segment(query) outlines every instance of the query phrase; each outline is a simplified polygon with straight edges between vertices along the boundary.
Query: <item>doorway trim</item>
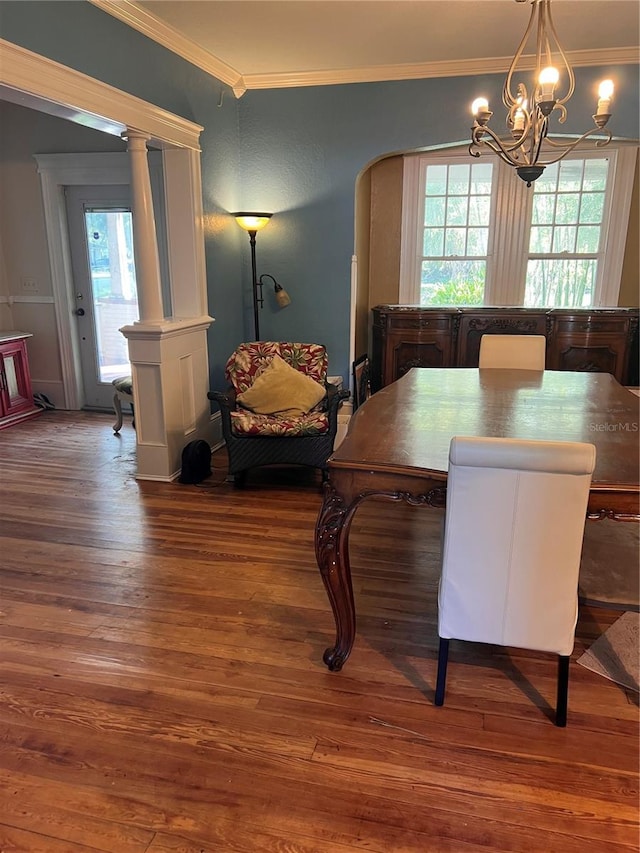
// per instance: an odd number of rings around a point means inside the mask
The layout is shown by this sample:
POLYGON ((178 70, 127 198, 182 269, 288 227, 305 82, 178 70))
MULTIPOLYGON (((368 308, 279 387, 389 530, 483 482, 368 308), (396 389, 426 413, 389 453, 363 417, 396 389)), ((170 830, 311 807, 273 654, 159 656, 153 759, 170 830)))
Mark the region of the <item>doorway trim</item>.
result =
MULTIPOLYGON (((173 293, 175 307, 197 308, 196 314, 203 315, 207 304, 202 207, 201 195, 179 189, 180 181, 170 179, 174 173, 187 176, 198 182, 200 175, 200 156, 199 137, 203 127, 134 96, 0 38, 3 61, 0 66, 0 98, 117 136, 133 128, 149 136, 150 144, 162 149, 165 166, 165 206, 168 229, 173 221, 180 223, 180 239, 168 240, 169 268, 178 270, 186 258, 193 277, 183 276, 182 282, 193 281, 190 293, 173 293)), ((110 154, 74 155, 35 155, 41 179, 63 386, 65 408, 77 409, 81 408, 82 392, 78 368, 79 352, 71 329, 72 279, 63 186, 77 184, 130 183, 130 164, 127 152, 110 154)))
POLYGON ((0 48, 3 58, 0 68, 0 98, 120 137, 130 127, 149 134, 152 145, 160 147, 175 146, 199 150, 199 137, 203 127, 89 76, 0 38, 0 48))
POLYGON ((73 294, 73 279, 64 192, 64 186, 130 184, 130 168, 126 152, 116 153, 34 155, 41 181, 47 239, 48 243, 65 408, 74 410, 82 407, 84 400, 79 345, 76 325, 72 321, 72 311, 75 305, 73 294))

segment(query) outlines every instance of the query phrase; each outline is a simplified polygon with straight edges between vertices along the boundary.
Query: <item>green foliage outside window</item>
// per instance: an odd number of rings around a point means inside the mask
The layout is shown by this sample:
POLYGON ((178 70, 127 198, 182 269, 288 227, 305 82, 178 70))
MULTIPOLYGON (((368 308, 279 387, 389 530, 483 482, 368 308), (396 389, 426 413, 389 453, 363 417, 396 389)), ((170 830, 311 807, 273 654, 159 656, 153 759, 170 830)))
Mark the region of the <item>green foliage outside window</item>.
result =
POLYGON ((428 304, 423 299, 420 304, 439 305, 462 305, 469 306, 482 305, 483 303, 485 285, 483 280, 477 279, 463 282, 459 282, 451 281, 439 286, 431 295, 428 304))

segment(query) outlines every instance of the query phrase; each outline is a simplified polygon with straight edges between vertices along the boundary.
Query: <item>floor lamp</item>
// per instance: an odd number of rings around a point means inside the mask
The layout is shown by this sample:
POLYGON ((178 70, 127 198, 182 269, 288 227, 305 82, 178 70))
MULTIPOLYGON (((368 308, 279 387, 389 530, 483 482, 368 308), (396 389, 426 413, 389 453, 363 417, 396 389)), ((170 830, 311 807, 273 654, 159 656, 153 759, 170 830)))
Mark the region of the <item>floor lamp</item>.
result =
POLYGON ((290 304, 291 300, 287 293, 274 277, 268 274, 263 274, 258 279, 256 261, 256 233, 267 225, 272 215, 271 213, 238 212, 233 214, 239 226, 249 233, 251 252, 252 280, 254 322, 255 341, 260 339, 259 322, 259 310, 263 305, 263 279, 268 278, 273 282, 277 305, 282 308, 290 304))

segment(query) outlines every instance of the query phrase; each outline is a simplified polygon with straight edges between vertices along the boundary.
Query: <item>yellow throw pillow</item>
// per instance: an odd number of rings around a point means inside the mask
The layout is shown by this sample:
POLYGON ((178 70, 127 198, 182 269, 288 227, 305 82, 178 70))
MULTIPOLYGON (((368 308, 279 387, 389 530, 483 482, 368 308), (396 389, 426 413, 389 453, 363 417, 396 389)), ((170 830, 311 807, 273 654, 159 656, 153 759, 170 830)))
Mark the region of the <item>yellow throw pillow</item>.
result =
POLYGON ((313 379, 290 366, 279 355, 274 355, 270 363, 249 388, 237 397, 237 401, 241 406, 258 414, 283 415, 307 413, 323 399, 326 392, 325 388, 313 379))

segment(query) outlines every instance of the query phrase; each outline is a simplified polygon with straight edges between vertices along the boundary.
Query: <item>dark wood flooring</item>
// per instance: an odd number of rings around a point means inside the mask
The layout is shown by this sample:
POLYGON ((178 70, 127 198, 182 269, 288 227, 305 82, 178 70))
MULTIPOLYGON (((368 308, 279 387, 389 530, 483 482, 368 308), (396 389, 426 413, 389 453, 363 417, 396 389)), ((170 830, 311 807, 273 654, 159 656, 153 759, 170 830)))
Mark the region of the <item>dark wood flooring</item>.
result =
POLYGON ((199 487, 135 481, 135 439, 129 423, 116 438, 110 415, 50 412, 0 433, 0 851, 151 853, 487 853, 617 853, 638 850, 638 696, 577 665, 574 661, 620 614, 600 608, 582 608, 571 670, 568 728, 552 725, 556 667, 553 656, 453 643, 445 707, 433 707, 437 644, 435 575, 424 567, 437 558, 438 544, 423 509, 372 501, 357 512, 352 535, 352 565, 359 618, 355 648, 342 673, 329 673, 322 663, 322 651, 333 641, 333 619, 315 561, 312 534, 322 495, 319 475, 304 469, 268 470, 250 475, 244 491, 225 483, 225 453, 216 454, 214 476, 199 487))

